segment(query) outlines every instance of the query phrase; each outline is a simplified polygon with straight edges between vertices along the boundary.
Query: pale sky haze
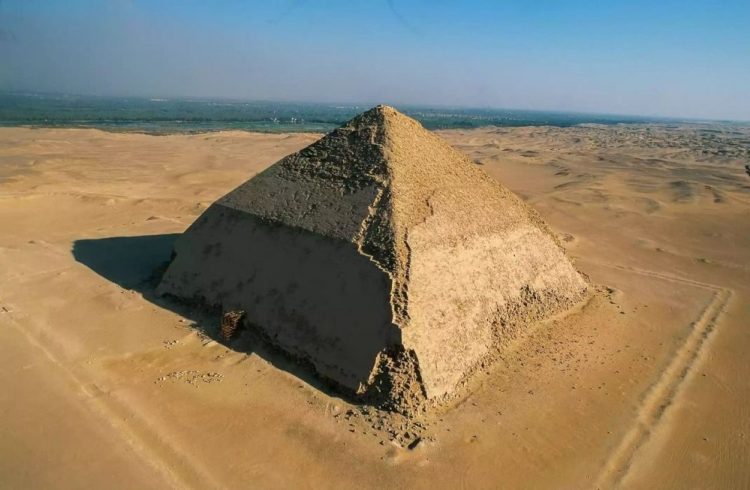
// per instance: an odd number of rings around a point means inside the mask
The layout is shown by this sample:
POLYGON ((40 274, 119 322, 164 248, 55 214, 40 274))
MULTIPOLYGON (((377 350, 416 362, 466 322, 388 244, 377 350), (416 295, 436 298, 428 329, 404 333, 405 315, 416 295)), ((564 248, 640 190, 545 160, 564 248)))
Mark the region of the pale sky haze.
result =
POLYGON ((323 102, 415 104, 530 109, 703 118, 750 120, 750 1, 497 1, 493 2, 377 0, 366 1, 116 0, 2 0, 0 7, 0 92, 32 91, 92 95, 177 96, 323 102))

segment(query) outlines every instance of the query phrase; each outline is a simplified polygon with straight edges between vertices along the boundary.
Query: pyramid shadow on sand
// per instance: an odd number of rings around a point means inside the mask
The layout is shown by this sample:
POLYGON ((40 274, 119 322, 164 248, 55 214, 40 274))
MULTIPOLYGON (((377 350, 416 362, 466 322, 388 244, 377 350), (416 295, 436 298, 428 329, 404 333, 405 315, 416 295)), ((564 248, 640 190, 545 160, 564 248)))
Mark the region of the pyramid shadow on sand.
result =
POLYGON ((351 403, 360 402, 338 391, 334 387, 317 377, 312 368, 290 358, 265 342, 253 331, 243 331, 230 341, 225 341, 220 333, 220 311, 208 309, 203 305, 195 305, 167 296, 158 296, 155 290, 170 259, 175 241, 180 234, 161 234, 161 235, 123 236, 94 239, 81 239, 74 242, 72 252, 74 259, 106 279, 125 289, 140 293, 144 299, 160 307, 174 312, 191 321, 195 329, 216 342, 238 353, 249 354, 254 353, 277 368, 285 371, 318 390, 330 395, 340 397, 351 403))

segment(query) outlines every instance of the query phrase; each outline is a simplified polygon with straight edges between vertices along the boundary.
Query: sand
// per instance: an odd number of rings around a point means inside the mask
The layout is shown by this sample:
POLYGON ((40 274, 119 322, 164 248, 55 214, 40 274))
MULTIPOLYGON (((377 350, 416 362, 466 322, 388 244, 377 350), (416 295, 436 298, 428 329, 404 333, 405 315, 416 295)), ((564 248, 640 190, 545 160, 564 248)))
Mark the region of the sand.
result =
POLYGON ((485 129, 439 133, 535 208, 556 233, 579 269, 602 289, 571 315, 547 320, 521 339, 451 406, 433 416, 412 449, 393 443, 377 412, 347 404, 307 371, 243 334, 227 347, 204 333, 219 328, 219 318, 164 302, 155 295, 153 271, 167 260, 175 239, 210 203, 278 159, 315 141, 319 135, 269 135, 232 132, 196 135, 155 136, 107 133, 91 130, 0 128, 0 309, 1 365, 0 486, 7 488, 51 487, 176 488, 289 487, 500 488, 742 488, 750 485, 750 365, 746 360, 750 342, 750 179, 746 172, 750 131, 738 127, 695 125, 680 127, 651 126, 485 129))

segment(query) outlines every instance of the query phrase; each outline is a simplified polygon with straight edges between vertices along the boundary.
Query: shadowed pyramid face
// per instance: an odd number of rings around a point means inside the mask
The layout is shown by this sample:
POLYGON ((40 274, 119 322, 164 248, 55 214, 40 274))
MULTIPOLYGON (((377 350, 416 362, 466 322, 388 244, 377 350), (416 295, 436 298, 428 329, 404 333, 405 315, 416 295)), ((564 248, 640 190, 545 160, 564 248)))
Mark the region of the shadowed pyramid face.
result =
POLYGON ((389 107, 379 106, 360 115, 307 148, 285 158, 214 203, 176 242, 176 256, 159 285, 160 292, 221 306, 225 310, 245 310, 248 321, 262 329, 268 339, 290 354, 311 361, 318 373, 346 389, 364 394, 377 392, 387 405, 403 410, 418 402, 448 396, 462 379, 527 324, 567 309, 584 298, 588 287, 536 213, 452 147, 414 121, 389 107))

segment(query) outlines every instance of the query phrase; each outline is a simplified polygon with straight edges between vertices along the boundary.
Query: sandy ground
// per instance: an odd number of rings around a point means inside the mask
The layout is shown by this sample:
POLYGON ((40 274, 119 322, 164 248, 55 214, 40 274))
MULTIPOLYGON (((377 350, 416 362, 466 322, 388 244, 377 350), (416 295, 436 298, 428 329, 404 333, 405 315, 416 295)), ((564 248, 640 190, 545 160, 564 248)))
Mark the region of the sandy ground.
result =
POLYGON ((247 337, 225 346, 211 338, 217 319, 155 297, 153 273, 169 256, 173 239, 211 202, 283 156, 316 140, 316 135, 269 135, 232 132, 197 135, 154 136, 106 133, 94 130, 0 129, 0 474, 0 487, 9 488, 729 488, 750 488, 750 177, 743 167, 750 163, 750 130, 734 127, 594 127, 524 128, 441 132, 443 136, 538 209, 563 240, 578 268, 605 289, 572 315, 541 324, 484 373, 457 402, 434 415, 422 438, 409 449, 393 444, 372 413, 339 399, 307 372, 247 337))

